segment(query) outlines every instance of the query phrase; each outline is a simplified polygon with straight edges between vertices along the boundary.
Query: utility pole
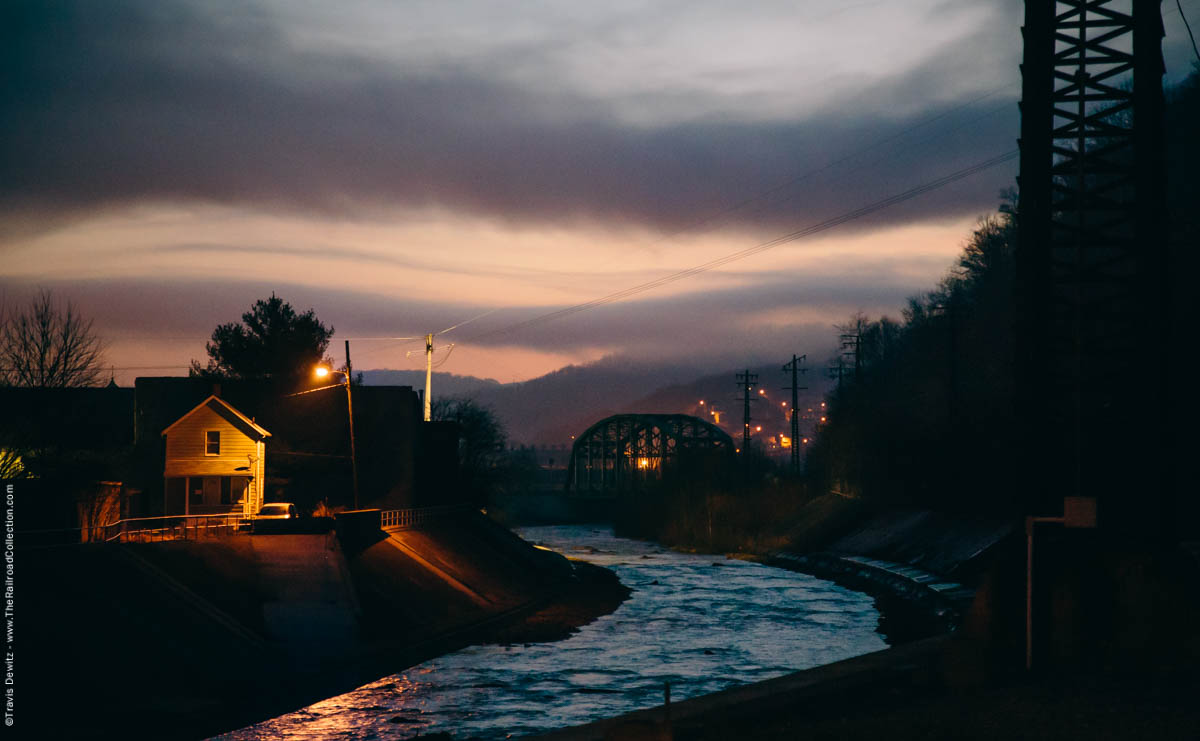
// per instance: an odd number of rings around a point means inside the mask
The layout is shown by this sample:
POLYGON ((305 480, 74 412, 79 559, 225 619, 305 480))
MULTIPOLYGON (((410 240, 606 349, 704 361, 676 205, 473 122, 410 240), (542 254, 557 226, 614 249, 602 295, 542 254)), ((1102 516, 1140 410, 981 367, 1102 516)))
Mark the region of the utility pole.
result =
POLYGON ((835 360, 830 362, 827 372, 829 378, 836 378, 837 382, 837 387, 840 391, 844 373, 844 365, 841 357, 839 357, 835 360))
MULTIPOLYGON (((861 356, 861 335, 857 330, 853 333, 840 335, 843 352, 842 356, 853 356, 854 360, 854 379, 856 382, 860 380, 862 365, 861 356)), ((839 371, 839 384, 841 379, 839 371)))
POLYGON ((791 427, 791 467, 794 475, 798 475, 800 471, 800 445, 798 409, 798 390, 807 390, 807 386, 799 386, 799 375, 807 372, 807 368, 800 367, 806 360, 806 354, 797 357, 794 353, 791 362, 783 366, 782 370, 786 372, 790 370, 791 374, 791 385, 783 388, 786 390, 790 389, 792 393, 790 417, 791 427))
POLYGON ((346 386, 348 417, 352 466, 354 509, 359 509, 359 487, 356 452, 351 390, 352 382, 352 369, 350 355, 350 342, 345 340, 346 376, 345 382, 346 386))
POLYGON ((427 422, 431 421, 431 385, 432 365, 433 343, 433 334, 428 334, 425 336, 426 346, 426 375, 424 397, 424 421, 427 422))
POLYGON ((737 373, 735 377, 743 395, 744 422, 742 451, 746 452, 750 438, 750 429, 751 417, 750 406, 752 399, 751 392, 754 386, 758 385, 758 374, 751 374, 747 368, 744 373, 737 373))

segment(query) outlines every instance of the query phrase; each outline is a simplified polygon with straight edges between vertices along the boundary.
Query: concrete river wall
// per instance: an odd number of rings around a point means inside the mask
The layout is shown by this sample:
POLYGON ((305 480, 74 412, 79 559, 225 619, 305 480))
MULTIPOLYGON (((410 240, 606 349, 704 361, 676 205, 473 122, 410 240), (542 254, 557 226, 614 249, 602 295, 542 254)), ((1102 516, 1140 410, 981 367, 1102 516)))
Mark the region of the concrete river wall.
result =
POLYGON ((282 713, 364 684, 382 675, 470 643, 567 593, 578 578, 565 558, 533 547, 477 513, 466 513, 415 528, 341 542, 332 534, 236 535, 190 541, 82 545, 19 551, 22 598, 17 624, 22 650, 20 700, 25 719, 44 719, 43 731, 54 737, 202 738, 282 713))

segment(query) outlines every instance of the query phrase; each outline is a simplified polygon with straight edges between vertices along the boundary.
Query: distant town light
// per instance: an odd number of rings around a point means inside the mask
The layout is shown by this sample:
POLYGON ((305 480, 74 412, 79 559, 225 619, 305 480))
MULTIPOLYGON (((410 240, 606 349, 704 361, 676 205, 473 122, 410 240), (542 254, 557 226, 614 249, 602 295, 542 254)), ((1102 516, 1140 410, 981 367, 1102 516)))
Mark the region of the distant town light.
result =
POLYGON ((645 457, 639 457, 637 461, 637 467, 640 469, 648 469, 650 466, 650 462, 649 458, 645 457))
POLYGON ((756 426, 755 429, 756 432, 761 432, 762 428, 761 426, 756 426))
POLYGON ((703 406, 704 404, 705 406, 705 402, 702 398, 700 401, 699 399, 699 404, 703 406))

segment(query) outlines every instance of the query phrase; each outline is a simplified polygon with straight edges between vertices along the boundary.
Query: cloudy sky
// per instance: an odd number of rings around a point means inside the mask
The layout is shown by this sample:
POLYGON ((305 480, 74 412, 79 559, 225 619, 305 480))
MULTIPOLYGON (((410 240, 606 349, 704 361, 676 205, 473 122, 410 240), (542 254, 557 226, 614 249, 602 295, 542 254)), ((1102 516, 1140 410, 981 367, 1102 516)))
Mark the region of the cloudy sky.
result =
MULTIPOLYGON (((356 368, 418 368, 420 345, 372 338, 420 335, 487 313, 443 338, 458 343, 442 370, 512 381, 613 354, 673 362, 686 357, 712 368, 825 352, 834 343, 833 323, 856 311, 897 313, 906 296, 931 287, 949 266, 976 218, 996 208, 1000 192, 1014 184, 1015 161, 1001 164, 903 204, 668 285, 555 321, 519 326, 533 317, 618 292, 789 234, 1015 149, 1022 5, 1014 0, 585 2, 225 0, 14 0, 5 4, 0 41, 6 72, 0 84, 0 288, 11 307, 45 286, 93 316, 122 383, 138 375, 182 374, 216 324, 232 320, 272 291, 337 328, 336 340, 351 338, 356 368)), ((1188 73, 1190 52, 1179 13, 1164 5, 1169 81, 1188 73)), ((1189 18, 1200 17, 1200 0, 1187 0, 1189 18)))

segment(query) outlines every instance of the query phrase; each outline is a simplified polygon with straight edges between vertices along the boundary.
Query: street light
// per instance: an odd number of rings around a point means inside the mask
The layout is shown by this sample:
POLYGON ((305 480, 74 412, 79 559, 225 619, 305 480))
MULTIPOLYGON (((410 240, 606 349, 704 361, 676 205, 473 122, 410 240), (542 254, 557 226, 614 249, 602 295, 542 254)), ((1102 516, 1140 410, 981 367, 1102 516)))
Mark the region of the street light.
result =
POLYGON ((336 373, 343 377, 342 383, 346 388, 352 467, 353 485, 353 501, 355 510, 359 509, 359 489, 352 405, 350 373, 341 371, 335 371, 323 366, 316 366, 315 375, 322 379, 336 373))

